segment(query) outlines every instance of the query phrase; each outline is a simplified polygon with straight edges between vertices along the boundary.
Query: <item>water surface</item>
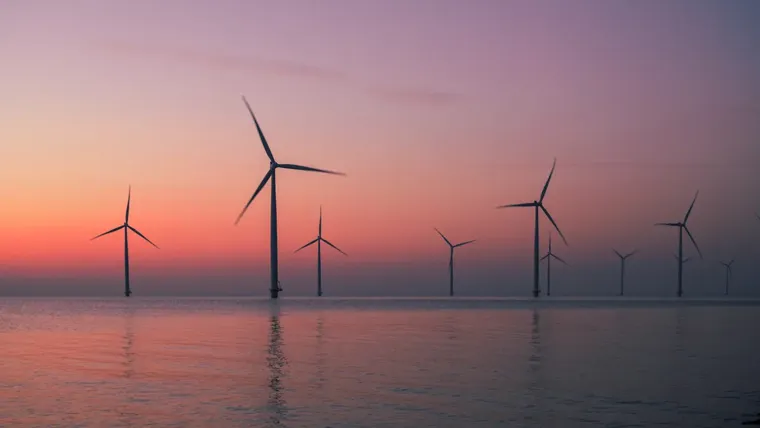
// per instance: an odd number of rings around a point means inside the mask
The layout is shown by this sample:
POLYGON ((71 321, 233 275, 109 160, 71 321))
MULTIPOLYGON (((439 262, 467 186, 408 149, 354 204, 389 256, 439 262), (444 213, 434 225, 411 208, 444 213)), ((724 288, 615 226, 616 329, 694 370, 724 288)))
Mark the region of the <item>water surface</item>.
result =
POLYGON ((0 426, 116 426, 449 427, 652 427, 657 426, 734 427, 760 412, 760 307, 754 302, 725 301, 589 300, 567 299, 533 302, 527 300, 421 299, 283 299, 276 303, 257 299, 10 299, 0 300, 0 426))

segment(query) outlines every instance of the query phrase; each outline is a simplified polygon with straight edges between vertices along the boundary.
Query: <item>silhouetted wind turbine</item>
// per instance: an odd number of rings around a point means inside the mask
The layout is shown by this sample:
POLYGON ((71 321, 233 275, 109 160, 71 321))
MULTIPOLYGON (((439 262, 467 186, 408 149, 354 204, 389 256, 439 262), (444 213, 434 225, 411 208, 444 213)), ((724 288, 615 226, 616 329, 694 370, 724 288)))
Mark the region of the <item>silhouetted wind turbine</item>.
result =
POLYGON ((128 200, 126 208, 125 220, 124 224, 101 234, 91 239, 94 240, 102 236, 124 229, 124 247, 125 269, 125 296, 129 298, 132 293, 130 288, 129 271, 129 260, 128 237, 128 232, 130 230, 158 249, 158 247, 140 232, 128 223, 129 219, 131 198, 131 185, 128 192, 128 200))
POLYGON ((630 257, 637 253, 637 249, 629 253, 624 255, 617 251, 618 250, 613 249, 614 253, 620 258, 621 262, 620 285, 620 296, 624 296, 624 286, 625 264, 626 260, 630 257))
POLYGON ((235 223, 237 225, 255 198, 266 184, 271 177, 271 195, 270 218, 270 266, 271 274, 270 297, 276 300, 280 290, 278 276, 277 218, 276 197, 276 170, 278 168, 317 172, 338 175, 346 175, 343 173, 291 164, 280 164, 276 162, 263 133, 251 108, 244 96, 242 98, 253 120, 265 151, 270 161, 270 168, 246 205, 238 217, 235 223))
POLYGON ((541 261, 546 260, 547 262, 547 296, 550 296, 551 290, 551 258, 555 259, 566 265, 568 265, 564 260, 557 256, 552 252, 552 246, 551 235, 550 233, 548 248, 548 252, 540 259, 541 261))
POLYGON ((735 261, 733 259, 728 262, 718 262, 726 268, 726 272, 725 295, 729 295, 729 288, 730 282, 732 275, 732 265, 735 261))
MULTIPOLYGON (((682 262, 683 264, 688 263, 691 259, 691 257, 687 257, 682 260, 682 262)), ((679 260, 679 258, 677 254, 673 254, 674 259, 679 260)))
POLYGON ((534 255, 534 281, 533 296, 537 298, 540 292, 539 285, 539 213, 539 209, 543 211, 546 216, 558 232, 567 246, 567 242, 564 236, 554 220, 544 206, 543 203, 548 187, 556 166, 556 159, 554 159, 553 165, 550 173, 541 193, 539 200, 531 202, 525 203, 505 205, 496 208, 523 207, 534 207, 535 211, 534 255))
POLYGON ((682 270, 684 261, 683 260, 683 231, 685 230, 700 256, 702 259, 702 253, 687 226, 687 222, 691 213, 697 198, 699 191, 697 191, 691 204, 682 222, 670 223, 657 223, 656 225, 660 226, 679 227, 679 248, 677 258, 679 262, 678 265, 678 283, 677 296, 682 297, 682 270))
POLYGON ((450 282, 450 296, 454 296, 454 273, 453 269, 454 253, 454 249, 471 243, 475 242, 475 240, 468 241, 457 244, 453 244, 436 228, 434 228, 436 231, 443 239, 450 248, 450 260, 449 264, 450 282))
POLYGON ((293 252, 295 253, 317 242, 317 252, 318 258, 317 262, 318 284, 317 296, 322 296, 322 281, 321 274, 322 270, 321 266, 321 243, 323 242, 341 253, 347 256, 347 254, 331 243, 327 240, 322 237, 322 209, 320 205, 320 214, 319 221, 318 236, 313 240, 293 252))

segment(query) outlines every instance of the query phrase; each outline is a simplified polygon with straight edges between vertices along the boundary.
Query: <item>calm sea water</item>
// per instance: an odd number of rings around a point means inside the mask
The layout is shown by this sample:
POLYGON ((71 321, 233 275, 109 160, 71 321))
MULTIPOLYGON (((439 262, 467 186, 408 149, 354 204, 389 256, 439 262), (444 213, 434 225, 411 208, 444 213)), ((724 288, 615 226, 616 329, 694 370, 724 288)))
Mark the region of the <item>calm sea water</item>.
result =
POLYGON ((568 300, 538 303, 514 300, 283 299, 276 303, 254 299, 12 299, 0 300, 0 426, 192 426, 375 427, 650 427, 659 426, 704 427, 734 427, 760 413, 760 305, 728 302, 596 301, 568 300))

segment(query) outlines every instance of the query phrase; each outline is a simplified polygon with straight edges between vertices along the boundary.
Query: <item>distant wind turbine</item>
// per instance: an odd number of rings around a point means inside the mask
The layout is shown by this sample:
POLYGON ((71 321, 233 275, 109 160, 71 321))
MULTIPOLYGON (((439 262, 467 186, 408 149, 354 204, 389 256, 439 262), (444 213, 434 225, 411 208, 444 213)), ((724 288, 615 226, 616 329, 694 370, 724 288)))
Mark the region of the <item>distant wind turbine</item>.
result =
POLYGON ((540 259, 541 261, 546 260, 547 262, 547 296, 550 296, 551 292, 551 258, 555 259, 566 265, 568 265, 564 260, 557 256, 552 252, 552 246, 551 235, 550 233, 548 248, 548 252, 540 259))
POLYGON ((271 299, 277 299, 280 291, 278 276, 278 254, 276 188, 276 170, 278 168, 317 172, 338 175, 346 175, 343 173, 337 172, 292 164, 280 164, 276 162, 264 135, 250 106, 244 96, 242 98, 253 120, 265 151, 270 161, 270 168, 246 205, 238 217, 235 223, 237 225, 255 198, 271 178, 270 232, 270 270, 271 274, 270 295, 271 299))
MULTIPOLYGON (((688 263, 691 259, 691 257, 687 257, 683 259, 682 262, 684 264, 688 263)), ((679 260, 679 258, 677 254, 673 254, 674 259, 677 261, 679 260)))
POLYGON ((523 207, 534 207, 535 211, 534 251, 534 279, 533 296, 538 297, 540 292, 539 285, 539 213, 539 209, 543 211, 546 216, 550 221, 567 246, 567 241, 548 211, 544 206, 543 203, 548 187, 556 166, 556 159, 554 159, 553 165, 550 173, 541 193, 539 200, 531 202, 517 204, 503 205, 496 208, 523 207))
POLYGON ((670 223, 656 223, 657 226, 679 227, 679 248, 677 258, 679 262, 678 265, 678 283, 677 296, 682 297, 682 287, 683 263, 687 262, 683 260, 683 232, 685 230, 700 256, 702 259, 702 253, 687 226, 687 222, 691 213, 699 193, 699 191, 697 191, 691 204, 682 222, 670 223))
POLYGON ((158 249, 158 246, 152 242, 140 232, 129 224, 129 220, 131 197, 131 185, 128 192, 128 200, 126 208, 125 220, 124 224, 120 226, 94 237, 90 240, 94 240, 105 235, 124 229, 124 247, 125 269, 125 290, 124 295, 129 298, 132 293, 130 288, 129 269, 129 258, 128 237, 128 233, 130 230, 158 249))
POLYGON ((331 243, 327 240, 322 237, 322 209, 320 205, 320 212, 318 234, 316 238, 298 249, 294 251, 296 253, 305 248, 317 242, 317 263, 318 283, 317 296, 322 296, 322 275, 321 252, 321 243, 323 242, 341 253, 347 256, 347 254, 331 243))
POLYGON ((466 241, 461 243, 453 244, 435 227, 436 232, 440 235, 449 247, 450 249, 449 274, 450 272, 450 296, 454 296, 454 249, 475 242, 475 240, 466 241))
POLYGON ((726 272, 725 293, 723 294, 728 295, 729 293, 729 289, 730 281, 732 277, 732 265, 735 261, 733 259, 728 262, 718 262, 726 268, 726 272))
POLYGON ((624 296, 624 286, 625 264, 626 260, 630 257, 637 253, 637 249, 629 253, 624 255, 613 248, 613 252, 620 258, 621 262, 620 285, 620 296, 624 296))

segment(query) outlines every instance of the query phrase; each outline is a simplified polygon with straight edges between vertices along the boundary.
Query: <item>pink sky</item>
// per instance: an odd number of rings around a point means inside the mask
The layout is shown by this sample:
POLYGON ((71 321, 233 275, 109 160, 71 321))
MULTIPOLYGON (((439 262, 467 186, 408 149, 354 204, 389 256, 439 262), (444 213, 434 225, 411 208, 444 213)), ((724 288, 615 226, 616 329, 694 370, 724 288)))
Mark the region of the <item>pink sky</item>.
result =
POLYGON ((759 8, 754 2, 634 2, 288 1, 3 1, 0 16, 0 94, 0 291, 14 294, 27 283, 31 291, 50 278, 66 278, 72 284, 96 281, 118 294, 122 267, 120 238, 89 242, 89 238, 121 223, 128 184, 133 186, 132 224, 161 246, 161 251, 132 241, 134 280, 148 288, 182 294, 182 282, 193 276, 197 288, 214 295, 216 282, 197 278, 222 277, 230 292, 264 294, 268 277, 268 186, 236 228, 233 221, 267 170, 268 162, 239 94, 246 94, 279 161, 344 171, 347 178, 289 171, 277 175, 282 282, 311 295, 315 253, 291 251, 315 237, 319 204, 325 210, 325 236, 351 255, 325 254, 325 288, 344 294, 431 293, 445 292, 447 249, 432 229, 437 226, 453 240, 479 239, 457 254, 457 276, 463 294, 527 294, 532 248, 532 213, 528 210, 495 210, 495 205, 536 200, 555 156, 559 164, 545 203, 571 243, 554 249, 574 266, 557 274, 557 289, 609 292, 617 266, 609 247, 642 249, 640 282, 669 294, 675 269, 669 255, 676 247, 676 232, 651 227, 656 221, 678 221, 698 188, 701 192, 691 223, 706 260, 692 267, 692 284, 707 293, 720 292, 722 273, 716 259, 737 257, 736 289, 752 293, 751 278, 760 272, 749 264, 760 254, 753 242, 760 228, 752 213, 757 210, 760 100, 759 8))

